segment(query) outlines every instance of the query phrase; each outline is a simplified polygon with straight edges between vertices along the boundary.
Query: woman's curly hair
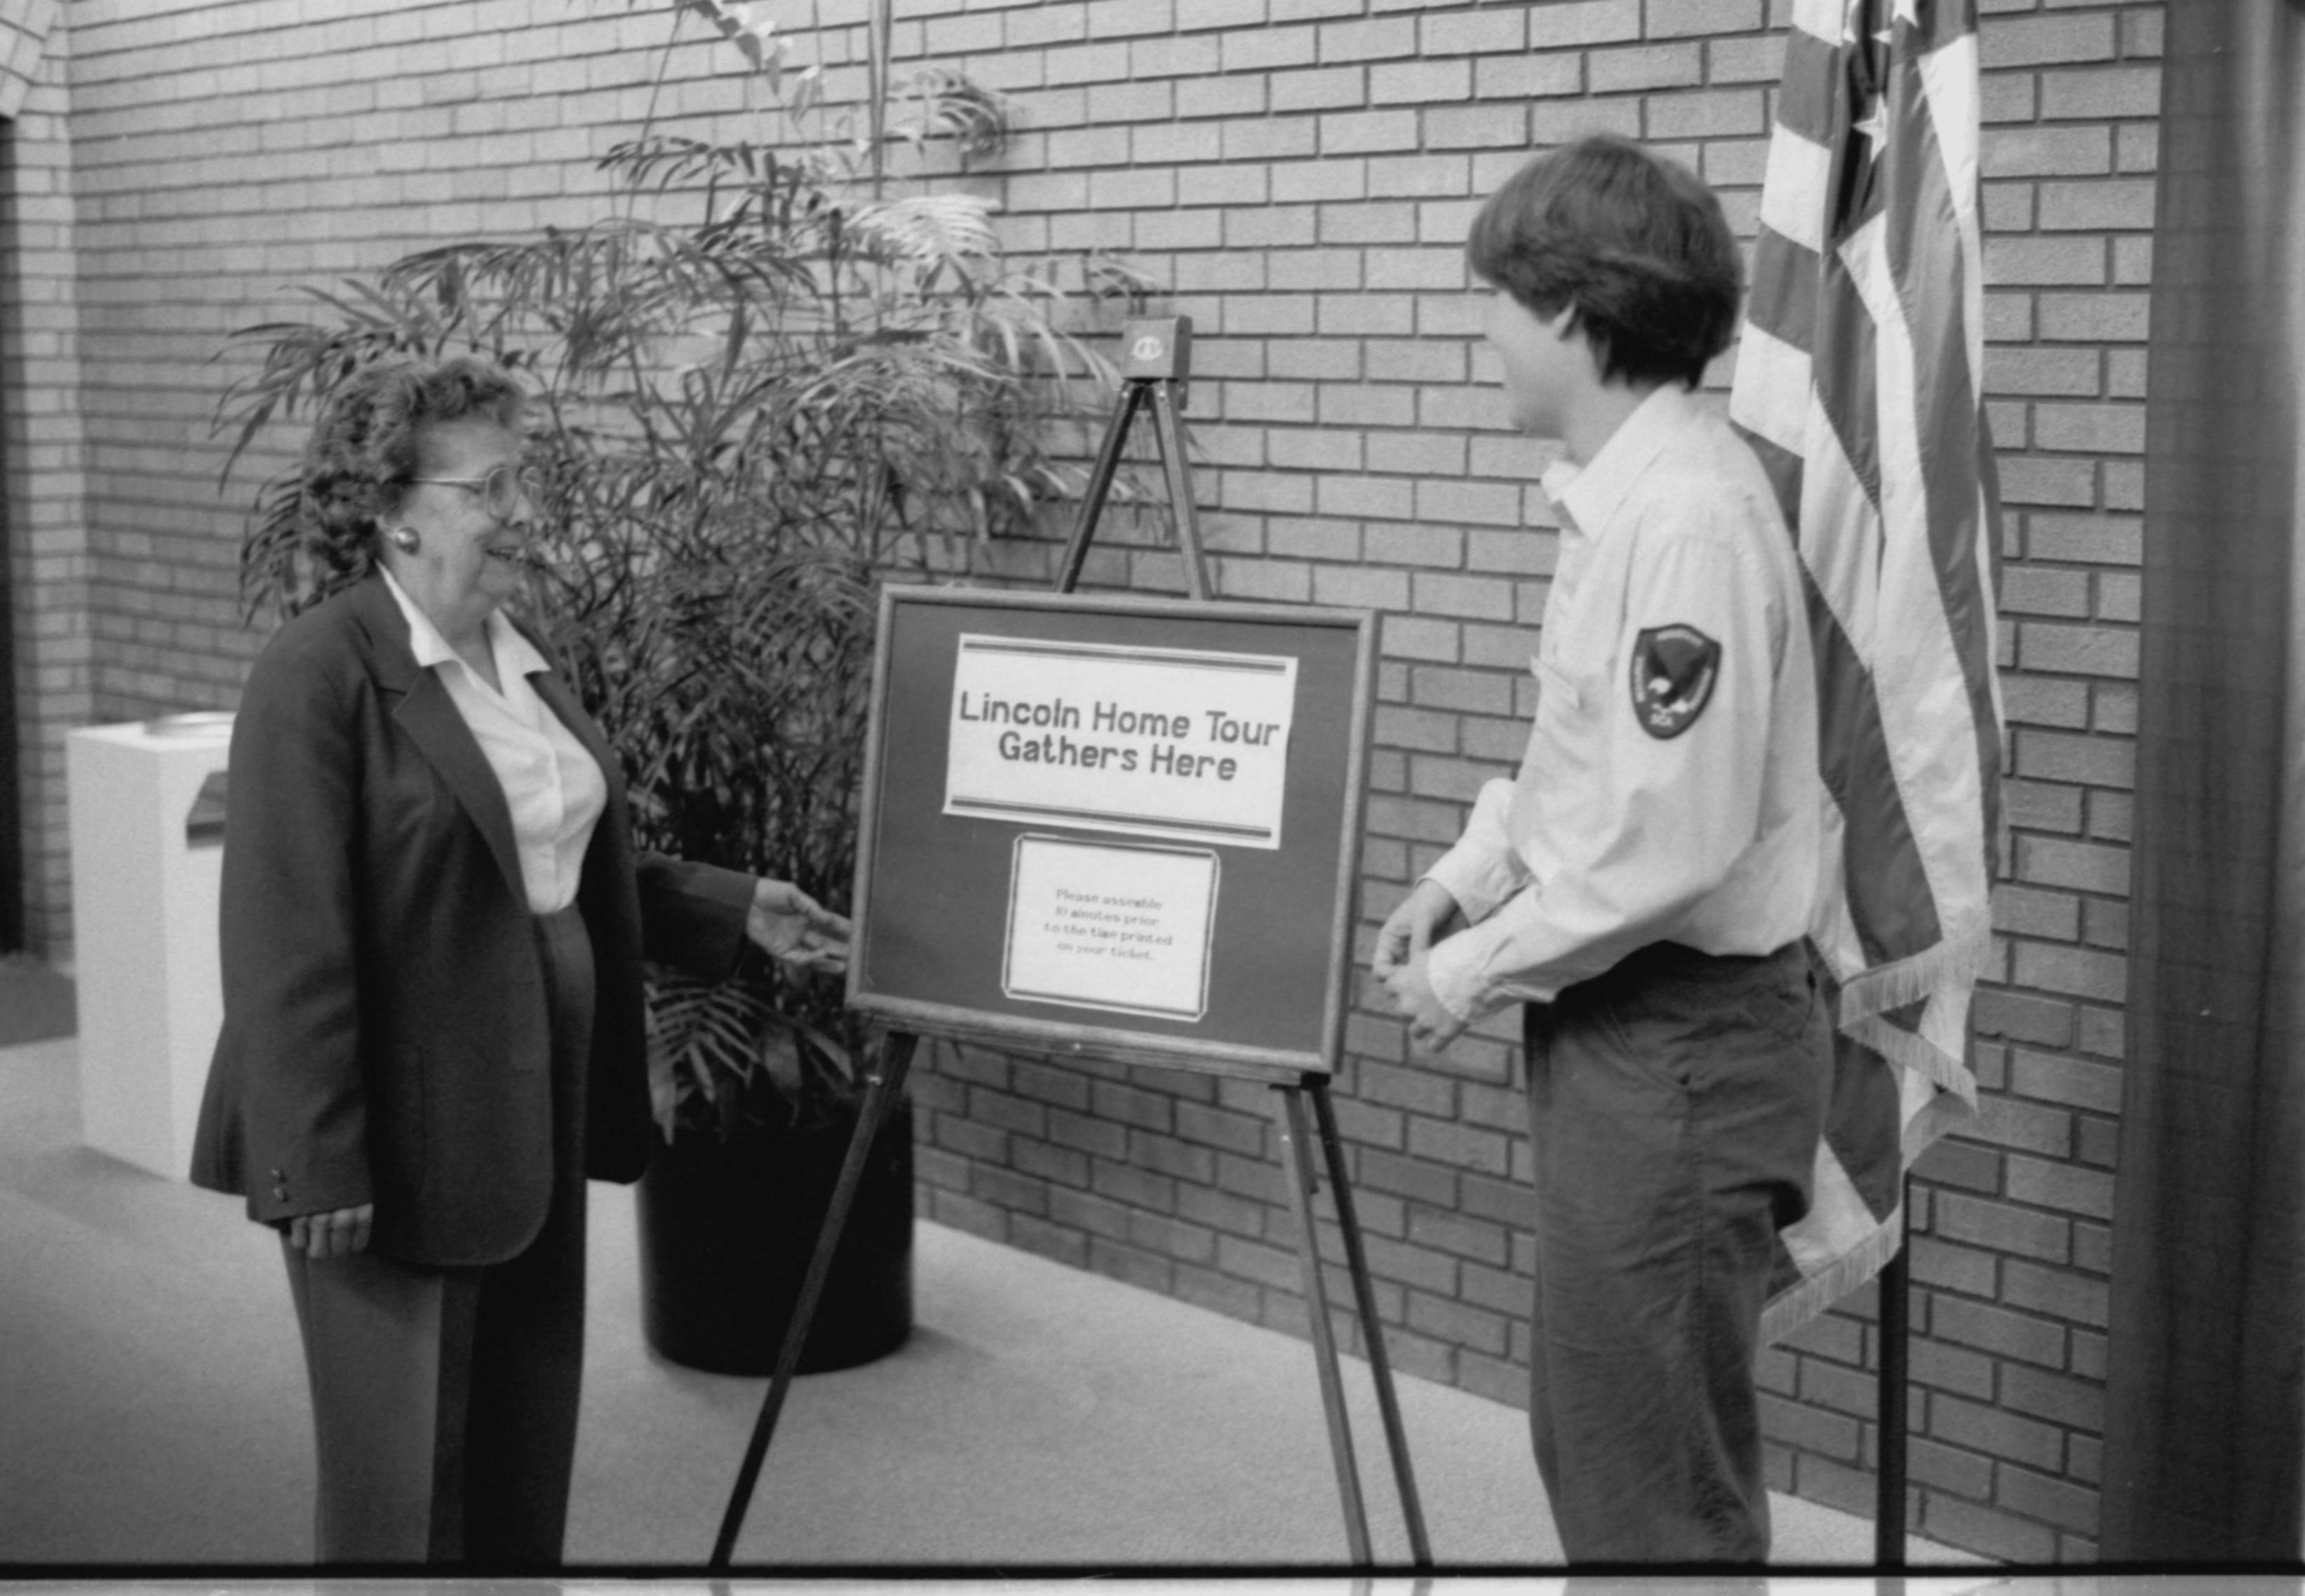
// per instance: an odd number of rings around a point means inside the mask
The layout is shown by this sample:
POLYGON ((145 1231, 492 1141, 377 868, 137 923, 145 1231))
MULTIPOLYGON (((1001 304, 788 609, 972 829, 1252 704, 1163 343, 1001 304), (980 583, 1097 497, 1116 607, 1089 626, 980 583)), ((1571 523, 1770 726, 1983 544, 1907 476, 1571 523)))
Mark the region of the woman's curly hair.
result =
POLYGON ((303 452, 300 499, 305 543, 323 570, 322 585, 329 589, 366 574, 375 560, 378 535, 419 470, 419 429, 473 417, 515 428, 526 394, 515 378, 490 362, 470 355, 437 362, 405 360, 374 363, 353 373, 329 394, 303 452))
POLYGON ((1741 258, 1718 199, 1695 175, 1620 138, 1595 135, 1535 158, 1508 179, 1484 204, 1470 229, 1466 254, 1474 274, 1546 318, 1568 306, 1595 354, 1603 380, 1697 387, 1707 363, 1732 342, 1744 284, 1741 258))

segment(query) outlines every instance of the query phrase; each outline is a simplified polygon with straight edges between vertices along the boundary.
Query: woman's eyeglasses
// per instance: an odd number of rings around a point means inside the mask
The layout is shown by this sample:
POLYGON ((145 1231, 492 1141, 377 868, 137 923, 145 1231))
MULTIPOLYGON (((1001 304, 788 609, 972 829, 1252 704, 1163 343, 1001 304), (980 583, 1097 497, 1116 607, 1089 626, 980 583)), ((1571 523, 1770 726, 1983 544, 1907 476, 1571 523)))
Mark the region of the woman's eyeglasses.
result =
POLYGON ((533 470, 502 464, 482 476, 456 478, 413 477, 410 482, 458 486, 479 494, 488 513, 498 520, 510 520, 523 499, 533 505, 541 499, 541 477, 533 470))

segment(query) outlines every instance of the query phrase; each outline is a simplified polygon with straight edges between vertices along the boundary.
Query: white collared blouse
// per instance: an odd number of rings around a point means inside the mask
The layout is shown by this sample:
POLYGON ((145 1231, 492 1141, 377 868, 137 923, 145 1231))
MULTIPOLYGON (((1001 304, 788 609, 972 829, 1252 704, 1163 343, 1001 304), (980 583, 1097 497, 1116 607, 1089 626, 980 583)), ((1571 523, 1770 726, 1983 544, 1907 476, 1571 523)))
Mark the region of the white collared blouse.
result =
POLYGON ((419 665, 434 670, 505 789, 529 910, 539 915, 567 908, 576 898, 583 859, 607 798, 606 781, 591 754, 536 693, 528 676, 551 668, 540 653, 500 612, 491 612, 484 621, 501 688, 493 688, 467 666, 388 571, 379 568, 388 590, 409 622, 411 648, 419 665))

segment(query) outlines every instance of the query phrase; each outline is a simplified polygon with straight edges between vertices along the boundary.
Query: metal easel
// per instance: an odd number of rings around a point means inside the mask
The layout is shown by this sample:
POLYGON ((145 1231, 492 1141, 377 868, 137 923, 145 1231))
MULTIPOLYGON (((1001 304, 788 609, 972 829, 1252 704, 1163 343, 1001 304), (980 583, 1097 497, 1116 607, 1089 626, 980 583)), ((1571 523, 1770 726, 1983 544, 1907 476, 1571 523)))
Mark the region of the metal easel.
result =
MULTIPOLYGON (((1312 1149, 1316 1139, 1328 1170, 1331 1195, 1415 1566, 1428 1567, 1432 1559, 1360 1230, 1350 1194, 1344 1151, 1324 1073, 1306 1073, 1272 1087, 1273 1110, 1297 1233, 1300 1272, 1351 1562, 1365 1568, 1374 1561, 1315 1225, 1319 1177, 1312 1149)), ((1151 405, 1189 594, 1195 602, 1212 601, 1179 421, 1189 370, 1190 320, 1179 318, 1132 321, 1124 326, 1123 391, 1105 436, 1053 589, 1059 593, 1075 592, 1135 414, 1151 405)), ((909 1031, 890 1030, 867 1078, 867 1093, 820 1236, 723 1519, 710 1566, 727 1568, 872 1142, 901 1092, 919 1037, 909 1031)))

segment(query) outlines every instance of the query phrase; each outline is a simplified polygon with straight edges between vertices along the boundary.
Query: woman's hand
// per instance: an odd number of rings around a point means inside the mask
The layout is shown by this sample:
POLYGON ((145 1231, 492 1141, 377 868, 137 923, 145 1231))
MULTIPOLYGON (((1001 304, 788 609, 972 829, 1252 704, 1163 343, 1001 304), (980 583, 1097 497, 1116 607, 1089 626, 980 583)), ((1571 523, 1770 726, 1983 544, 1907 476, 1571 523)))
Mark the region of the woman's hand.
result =
POLYGON ((758 880, 747 917, 746 935, 771 957, 791 969, 839 972, 846 969, 851 926, 846 918, 826 909, 791 883, 762 877, 758 880))
POLYGON ((373 1204, 365 1204, 324 1213, 294 1216, 288 1225, 289 1246, 314 1260, 363 1251, 369 1244, 373 1217, 373 1204))

